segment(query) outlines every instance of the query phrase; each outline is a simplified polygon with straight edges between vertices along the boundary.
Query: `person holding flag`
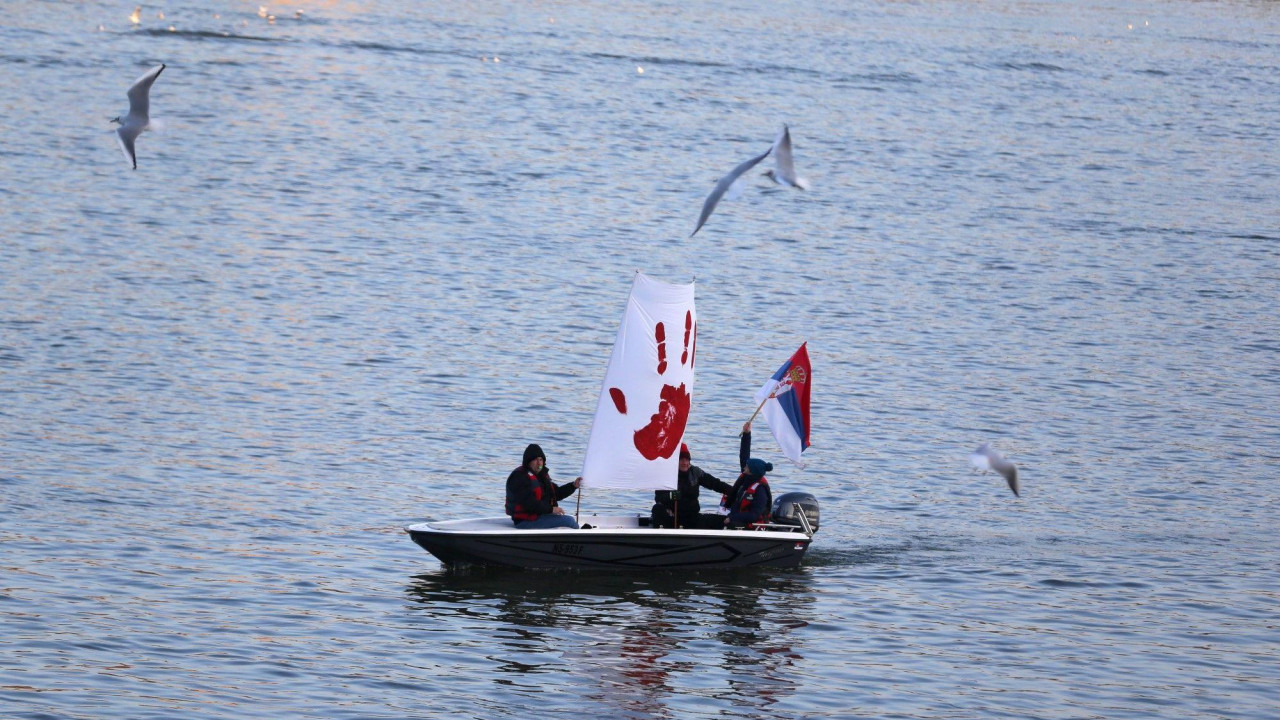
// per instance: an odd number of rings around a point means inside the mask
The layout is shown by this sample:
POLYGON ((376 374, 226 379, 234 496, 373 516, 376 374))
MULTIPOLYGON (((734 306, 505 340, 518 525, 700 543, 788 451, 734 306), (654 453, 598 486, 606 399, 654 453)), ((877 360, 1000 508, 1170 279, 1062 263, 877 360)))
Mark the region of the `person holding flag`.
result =
POLYGON ((805 342, 771 377, 754 396, 759 405, 744 427, 741 452, 743 471, 727 500, 726 506, 729 512, 724 522, 727 528, 751 528, 769 522, 772 509, 772 494, 765 474, 773 470, 772 464, 757 458, 750 458, 750 432, 752 420, 763 410, 771 431, 786 456, 803 469, 802 452, 809 447, 809 400, 812 374, 805 342))
POLYGON ((771 492, 765 473, 772 471, 774 465, 758 458, 750 457, 751 439, 751 420, 744 425, 740 446, 740 461, 742 465, 742 472, 729 494, 725 496, 725 504, 728 514, 723 521, 724 527, 732 529, 751 529, 760 524, 767 523, 771 520, 772 500, 771 492))

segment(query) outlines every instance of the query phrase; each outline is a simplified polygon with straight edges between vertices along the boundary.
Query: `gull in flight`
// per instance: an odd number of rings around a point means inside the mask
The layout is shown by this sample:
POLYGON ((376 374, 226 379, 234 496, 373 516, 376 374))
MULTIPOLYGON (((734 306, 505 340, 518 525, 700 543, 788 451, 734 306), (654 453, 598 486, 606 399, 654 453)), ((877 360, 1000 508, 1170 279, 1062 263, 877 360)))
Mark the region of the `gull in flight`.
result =
POLYGON ((786 185, 802 190, 806 190, 810 187, 807 180, 797 177, 794 165, 791 140, 788 126, 785 123, 772 148, 776 168, 768 170, 763 174, 779 184, 786 185))
POLYGON ((730 194, 730 200, 741 191, 742 183, 737 182, 743 175, 766 157, 774 150, 772 146, 763 153, 740 164, 718 182, 705 200, 697 225, 689 237, 694 236, 707 220, 727 191, 734 190, 730 194))
POLYGON ((111 121, 120 125, 116 132, 118 142, 126 160, 136 169, 135 139, 144 131, 152 127, 149 115, 149 92, 153 83, 166 66, 162 64, 144 74, 134 82, 127 93, 130 103, 130 109, 126 116, 115 118, 111 121))
POLYGON ((973 465, 980 470, 993 470, 1004 477, 1015 496, 1020 496, 1020 486, 1018 478, 1018 471, 1015 465, 1007 460, 988 443, 983 443, 971 454, 970 459, 973 465))

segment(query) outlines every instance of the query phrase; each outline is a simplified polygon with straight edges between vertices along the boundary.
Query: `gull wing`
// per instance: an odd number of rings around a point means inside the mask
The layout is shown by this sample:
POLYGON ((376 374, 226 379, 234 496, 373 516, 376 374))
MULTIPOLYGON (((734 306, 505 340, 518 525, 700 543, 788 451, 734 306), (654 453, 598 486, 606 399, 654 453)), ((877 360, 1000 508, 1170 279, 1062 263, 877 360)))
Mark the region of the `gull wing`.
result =
POLYGON ((697 225, 689 237, 696 234, 710 216, 728 189, 744 174, 765 158, 773 151, 773 146, 763 153, 740 164, 718 182, 705 200, 697 225))
POLYGON ((1003 476, 1014 495, 1020 497, 1020 486, 1017 467, 1007 460, 988 443, 982 443, 970 457, 972 464, 980 470, 992 470, 1003 476))
POLYGON ((775 172, 785 183, 793 186, 797 184, 792 151, 792 145, 788 126, 784 124, 783 128, 776 139, 773 147, 775 166, 775 172))
POLYGON ((152 85, 167 65, 161 64, 138 78, 129 89, 127 93, 130 103, 129 115, 147 119, 149 113, 149 92, 152 85))
POLYGON ((136 156, 134 144, 137 134, 129 131, 128 129, 122 126, 116 130, 116 138, 120 148, 127 162, 131 164, 132 168, 136 170, 136 156))
POLYGON ((785 125, 775 141, 774 146, 775 170, 765 173, 780 184, 788 185, 801 190, 806 190, 810 187, 807 180, 797 175, 794 165, 791 140, 788 126, 785 125))

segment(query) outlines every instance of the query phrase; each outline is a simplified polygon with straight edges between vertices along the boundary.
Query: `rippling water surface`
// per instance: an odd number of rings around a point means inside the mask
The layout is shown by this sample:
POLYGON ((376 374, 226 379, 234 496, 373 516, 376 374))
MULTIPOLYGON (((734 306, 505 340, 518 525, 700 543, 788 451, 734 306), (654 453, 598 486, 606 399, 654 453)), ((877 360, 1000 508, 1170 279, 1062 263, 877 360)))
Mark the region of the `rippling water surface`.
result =
MULTIPOLYGON (((146 5, 131 25, 132 3, 9 1, 0 34, 0 715, 9 718, 795 717, 800 718, 1272 718, 1280 701, 1278 294, 1280 290, 1280 6, 1272 2, 532 3, 289 2, 146 5), (634 270, 698 284, 699 372, 688 436, 697 465, 729 477, 752 391, 805 339, 816 375, 809 469, 784 464, 765 434, 756 449, 777 463, 774 487, 815 493, 824 524, 800 570, 741 574, 450 573, 406 539, 405 523, 499 512, 503 480, 527 442, 540 441, 560 479, 577 474, 615 326, 634 270), (689 240, 703 197, 723 172, 765 148, 786 121, 811 192, 784 191, 760 177, 689 240), (109 132, 132 79, 163 61, 151 106, 167 127, 138 140, 139 170, 128 170, 109 132), (1023 497, 966 467, 969 450, 989 440, 1023 468, 1023 497)), ((592 511, 644 510, 647 497, 594 491, 582 500, 592 511)))

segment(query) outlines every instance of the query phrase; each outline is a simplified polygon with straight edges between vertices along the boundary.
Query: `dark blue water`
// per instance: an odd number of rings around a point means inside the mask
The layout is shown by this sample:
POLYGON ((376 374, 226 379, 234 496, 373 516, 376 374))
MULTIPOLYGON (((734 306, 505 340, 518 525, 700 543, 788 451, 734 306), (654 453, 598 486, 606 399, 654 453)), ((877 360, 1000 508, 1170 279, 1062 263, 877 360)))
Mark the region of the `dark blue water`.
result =
MULTIPOLYGON (((134 28, 129 3, 12 1, 3 4, 0 51, 0 716, 8 718, 759 718, 1273 718, 1280 703, 1280 489, 1280 319, 1280 6, 1272 2, 920 3, 511 3, 303 2, 268 6, 231 2, 145 6, 134 28), (447 573, 401 531, 408 522, 500 513, 502 481, 528 442, 541 442, 558 478, 577 474, 621 307, 634 271, 698 285, 698 375, 688 436, 696 465, 729 477, 753 391, 806 339, 814 367, 812 449, 804 472, 785 463, 762 432, 756 451, 774 461, 773 487, 818 495, 824 523, 801 570, 751 574, 447 573), (707 191, 733 165, 763 150, 786 121, 807 194, 758 180, 688 239, 707 191), (127 109, 127 84, 162 61, 151 109, 167 126, 138 140, 138 171, 125 166, 106 121, 127 109), (979 442, 991 442, 1022 468, 1022 498, 966 464, 979 442)), ((596 490, 582 500, 590 512, 645 510, 648 497, 596 490)))

